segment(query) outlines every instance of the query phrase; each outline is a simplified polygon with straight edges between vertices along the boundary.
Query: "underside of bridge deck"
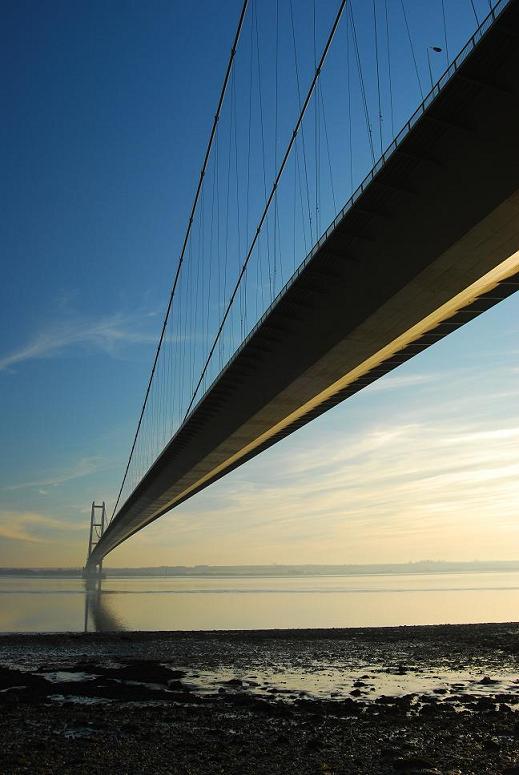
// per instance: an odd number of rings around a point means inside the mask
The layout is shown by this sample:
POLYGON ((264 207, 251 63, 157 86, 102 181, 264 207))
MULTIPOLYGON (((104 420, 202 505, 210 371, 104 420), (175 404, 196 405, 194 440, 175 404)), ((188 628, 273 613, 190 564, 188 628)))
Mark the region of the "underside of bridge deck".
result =
POLYGON ((512 2, 445 86, 352 205, 344 209, 302 269, 264 317, 193 411, 112 521, 90 557, 93 564, 135 532, 252 457, 456 329, 519 288, 519 2, 512 2))

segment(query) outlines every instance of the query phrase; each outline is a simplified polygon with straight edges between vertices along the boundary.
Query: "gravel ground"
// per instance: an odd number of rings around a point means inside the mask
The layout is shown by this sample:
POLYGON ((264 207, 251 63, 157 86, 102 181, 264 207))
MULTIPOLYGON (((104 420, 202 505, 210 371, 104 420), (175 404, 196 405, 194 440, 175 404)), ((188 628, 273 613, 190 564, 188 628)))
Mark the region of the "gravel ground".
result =
POLYGON ((237 773, 320 773, 432 775, 519 775, 519 624, 326 630, 193 633, 133 633, 0 636, 0 773, 237 773))

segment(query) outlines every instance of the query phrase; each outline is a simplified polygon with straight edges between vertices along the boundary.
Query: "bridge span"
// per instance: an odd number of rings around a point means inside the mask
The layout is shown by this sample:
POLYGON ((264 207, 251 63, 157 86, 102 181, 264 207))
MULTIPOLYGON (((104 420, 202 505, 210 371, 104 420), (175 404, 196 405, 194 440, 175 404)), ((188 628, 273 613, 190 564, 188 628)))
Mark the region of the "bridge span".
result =
POLYGON ((94 567, 109 552, 133 534, 246 461, 460 327, 519 288, 519 1, 512 0, 478 41, 473 41, 453 64, 307 258, 119 510, 93 550, 87 565, 94 567))

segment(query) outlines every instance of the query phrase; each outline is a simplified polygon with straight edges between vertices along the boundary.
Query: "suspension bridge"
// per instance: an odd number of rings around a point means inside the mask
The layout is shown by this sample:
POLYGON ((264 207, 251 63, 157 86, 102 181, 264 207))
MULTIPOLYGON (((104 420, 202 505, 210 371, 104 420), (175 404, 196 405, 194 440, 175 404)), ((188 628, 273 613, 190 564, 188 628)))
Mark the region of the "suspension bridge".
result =
POLYGON ((274 24, 262 20, 260 3, 243 2, 172 285, 160 335, 120 490, 110 520, 93 503, 87 572, 95 573, 108 553, 139 530, 251 458, 481 314, 519 288, 519 0, 438 2, 427 31, 413 29, 413 5, 382 0, 362 4, 343 1, 323 20, 320 5, 273 2, 274 24), (456 42, 452 42, 451 20, 465 14, 466 24, 456 26, 456 42))

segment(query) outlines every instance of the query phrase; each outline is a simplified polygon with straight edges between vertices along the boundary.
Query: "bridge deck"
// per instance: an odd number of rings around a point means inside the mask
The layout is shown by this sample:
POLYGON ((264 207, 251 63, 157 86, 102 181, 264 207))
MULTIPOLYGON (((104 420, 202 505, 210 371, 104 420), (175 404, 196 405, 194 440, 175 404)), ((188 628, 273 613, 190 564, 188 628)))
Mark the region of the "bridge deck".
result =
POLYGON ((519 287, 519 0, 513 0, 404 137, 354 203, 341 213, 303 268, 242 346, 117 514, 89 559, 92 565, 135 532, 252 457, 483 312, 519 287))

